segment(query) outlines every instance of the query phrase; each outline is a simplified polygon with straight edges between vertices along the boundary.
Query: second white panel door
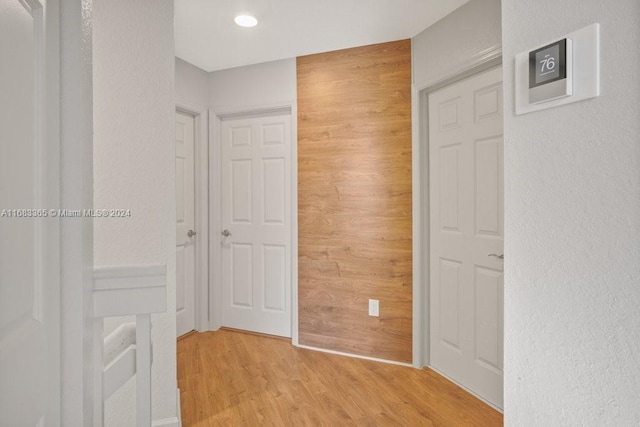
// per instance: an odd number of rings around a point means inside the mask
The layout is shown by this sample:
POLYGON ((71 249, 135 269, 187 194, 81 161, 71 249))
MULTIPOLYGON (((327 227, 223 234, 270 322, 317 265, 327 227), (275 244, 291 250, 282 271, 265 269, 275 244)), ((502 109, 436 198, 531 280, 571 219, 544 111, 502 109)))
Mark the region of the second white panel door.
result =
POLYGON ((287 337, 291 337, 291 182, 290 177, 291 119, 289 114, 262 117, 223 119, 221 128, 222 160, 222 227, 220 236, 222 244, 222 326, 287 337))
POLYGON ((193 116, 179 112, 176 112, 176 213, 176 323, 177 337, 195 329, 195 233, 195 216, 194 212, 195 202, 194 160, 195 120, 193 116))
POLYGON ((503 211, 503 144, 502 71, 500 67, 479 74, 432 93, 429 97, 430 243, 430 359, 433 367, 498 407, 503 405, 503 211))

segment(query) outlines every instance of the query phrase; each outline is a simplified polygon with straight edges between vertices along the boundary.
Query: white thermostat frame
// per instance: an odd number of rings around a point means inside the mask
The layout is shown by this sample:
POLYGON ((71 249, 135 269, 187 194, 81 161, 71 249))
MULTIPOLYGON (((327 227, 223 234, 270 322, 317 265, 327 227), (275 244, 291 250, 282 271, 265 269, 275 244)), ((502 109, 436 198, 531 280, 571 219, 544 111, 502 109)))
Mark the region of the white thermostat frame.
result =
POLYGON ((553 40, 518 54, 515 59, 515 76, 516 114, 522 114, 589 99, 600 95, 600 67, 599 24, 596 23, 556 39, 566 38, 572 40, 572 95, 541 103, 534 104, 529 102, 529 52, 545 46, 553 42, 553 40))

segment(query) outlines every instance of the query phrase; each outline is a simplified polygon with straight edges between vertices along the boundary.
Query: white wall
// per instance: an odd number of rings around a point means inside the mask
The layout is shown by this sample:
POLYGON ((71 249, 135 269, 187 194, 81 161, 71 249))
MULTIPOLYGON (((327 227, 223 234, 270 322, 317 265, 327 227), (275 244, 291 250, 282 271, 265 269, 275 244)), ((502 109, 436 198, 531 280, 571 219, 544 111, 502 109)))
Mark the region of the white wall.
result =
POLYGON ((591 0, 539 1, 502 0, 505 113, 505 372, 505 424, 511 426, 636 426, 640 419, 640 309, 640 110, 640 2, 633 0, 606 2, 591 0), (517 53, 555 39, 592 23, 601 23, 601 96, 595 99, 520 116, 514 116, 514 58, 517 53))
POLYGON ((210 73, 209 82, 209 106, 214 111, 229 109, 250 107, 267 106, 283 103, 295 102, 297 82, 296 77, 296 59, 283 60, 218 71, 210 73))
POLYGON ((175 89, 176 105, 187 106, 193 108, 197 108, 198 112, 208 109, 209 99, 209 73, 177 57, 175 59, 175 89))
POLYGON ((413 40, 413 61, 414 83, 417 88, 422 89, 463 66, 490 49, 498 47, 501 43, 501 21, 500 0, 472 0, 416 36, 413 40))
MULTIPOLYGON (((94 258, 96 266, 167 264, 168 306, 167 314, 152 315, 154 354, 152 378, 154 420, 176 417, 175 271, 175 206, 174 137, 175 127, 173 19, 173 0, 94 0, 94 207, 99 208, 113 208, 130 209, 133 217, 124 219, 95 219, 94 224, 94 258)), ((122 427, 135 425, 135 406, 134 382, 130 382, 107 401, 105 416, 107 426, 122 427)), ((105 324, 107 333, 115 327, 112 321, 105 324)))

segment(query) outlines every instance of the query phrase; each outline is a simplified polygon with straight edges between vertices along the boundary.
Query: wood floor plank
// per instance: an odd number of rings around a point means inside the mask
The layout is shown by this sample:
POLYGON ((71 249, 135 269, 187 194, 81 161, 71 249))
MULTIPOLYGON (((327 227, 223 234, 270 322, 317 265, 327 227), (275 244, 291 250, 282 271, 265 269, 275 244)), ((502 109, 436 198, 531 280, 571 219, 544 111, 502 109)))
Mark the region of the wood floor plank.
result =
POLYGON ((422 370, 296 348, 283 339, 223 329, 215 332, 195 333, 178 340, 178 383, 181 393, 182 421, 184 427, 239 426, 459 426, 491 427, 503 425, 503 415, 428 368, 422 370))

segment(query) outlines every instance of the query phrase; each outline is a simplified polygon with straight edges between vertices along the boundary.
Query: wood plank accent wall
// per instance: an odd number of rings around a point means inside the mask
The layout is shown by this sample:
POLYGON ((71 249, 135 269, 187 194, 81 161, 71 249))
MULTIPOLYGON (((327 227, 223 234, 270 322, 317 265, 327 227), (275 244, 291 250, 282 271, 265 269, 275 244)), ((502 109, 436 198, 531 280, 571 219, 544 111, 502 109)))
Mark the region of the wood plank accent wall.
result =
POLYGON ((393 42, 297 58, 298 136, 299 313, 299 344, 402 362, 412 362, 412 241, 411 40, 393 42), (369 298, 380 300, 380 317, 368 317, 369 298))

